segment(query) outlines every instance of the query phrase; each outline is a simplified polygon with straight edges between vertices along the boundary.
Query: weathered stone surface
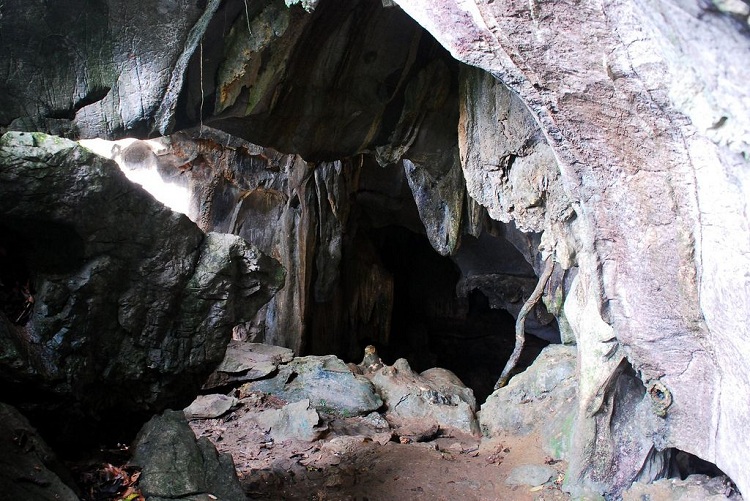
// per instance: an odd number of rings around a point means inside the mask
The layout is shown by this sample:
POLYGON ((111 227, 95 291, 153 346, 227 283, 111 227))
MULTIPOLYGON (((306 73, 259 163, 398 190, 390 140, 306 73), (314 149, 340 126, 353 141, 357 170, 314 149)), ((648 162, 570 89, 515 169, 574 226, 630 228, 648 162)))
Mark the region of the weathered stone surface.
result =
POLYGON ((557 472, 552 467, 541 465, 523 465, 513 469, 504 482, 509 485, 523 485, 536 486, 544 484, 550 481, 556 476, 557 472))
POLYGON ((464 385, 462 381, 451 371, 443 368, 436 367, 420 373, 421 377, 429 381, 437 390, 446 395, 457 394, 460 399, 468 404, 473 411, 477 410, 476 400, 472 390, 464 385))
MULTIPOLYGON (((616 496, 642 468, 651 450, 674 446, 716 463, 745 491, 750 490, 746 453, 750 446, 740 424, 750 401, 747 367, 749 356, 747 277, 735 271, 748 268, 750 231, 740 215, 746 213, 747 163, 750 123, 747 113, 735 113, 747 107, 748 89, 736 84, 750 79, 748 39, 737 23, 707 2, 650 1, 576 5, 554 2, 432 2, 423 0, 398 3, 460 60, 483 69, 502 81, 527 105, 559 164, 561 182, 575 206, 576 218, 563 225, 545 229, 545 250, 567 257, 573 242, 579 271, 565 299, 565 314, 578 341, 580 362, 580 397, 574 455, 568 477, 616 496), (631 394, 629 378, 622 379, 623 363, 631 363, 644 387, 656 381, 668 388, 673 400, 663 419, 642 421, 642 414, 614 415, 615 385, 622 384, 620 395, 631 394), (635 428, 644 431, 634 454, 633 443, 618 442, 615 434, 635 428), (610 464, 629 474, 613 475, 610 464), (617 444, 603 451, 595 444, 617 444), (742 311, 740 315, 726 315, 725 311, 742 311)), ((487 201, 489 212, 500 211, 502 201, 487 201)))
POLYGON ((209 440, 204 437, 197 440, 181 411, 165 411, 162 415, 156 416, 146 423, 136 438, 133 457, 131 463, 143 469, 138 483, 146 499, 173 499, 177 498, 204 499, 208 495, 231 501, 240 501, 246 498, 238 480, 232 459, 229 454, 219 454, 209 440))
POLYGON ((188 420, 193 419, 209 419, 218 417, 226 413, 238 404, 238 399, 220 394, 212 394, 208 395, 200 395, 187 407, 182 411, 188 420))
POLYGON ((4 35, 0 41, 0 125, 6 126, 15 120, 14 126, 31 131, 40 130, 87 137, 106 136, 127 130, 139 130, 144 133, 162 105, 168 109, 174 103, 181 88, 187 60, 198 47, 198 41, 205 28, 199 21, 202 14, 210 19, 219 4, 217 0, 208 1, 205 10, 194 2, 183 0, 172 2, 149 0, 139 4, 137 8, 117 2, 99 2, 94 4, 81 0, 50 5, 42 1, 5 1, 0 18, 0 30, 4 35))
POLYGON ((326 426, 322 424, 318 412, 308 399, 304 399, 297 402, 290 403, 279 409, 272 409, 246 415, 243 419, 253 421, 276 441, 280 442, 285 440, 292 439, 303 441, 314 441, 326 430, 326 426))
POLYGON ((15 408, 0 402, 0 488, 3 498, 32 501, 75 501, 79 499, 75 492, 61 479, 60 474, 67 478, 66 473, 61 463, 57 462, 55 455, 27 420, 15 408))
POLYGON ((514 221, 521 231, 536 232, 549 228, 552 222, 566 219, 572 215, 568 196, 561 183, 556 159, 540 128, 522 100, 506 86, 488 73, 476 68, 462 67, 461 114, 459 124, 459 145, 461 149, 461 162, 469 195, 487 209, 493 219, 505 222, 514 221))
POLYGON ((291 403, 307 398, 313 406, 320 411, 335 412, 344 415, 366 414, 379 408, 383 403, 369 380, 362 376, 353 374, 345 363, 336 357, 330 356, 312 356, 295 358, 288 364, 280 366, 277 375, 270 379, 248 382, 241 387, 246 391, 259 391, 274 395, 291 403))
POLYGON ((556 458, 567 449, 565 445, 570 439, 570 424, 575 413, 576 395, 576 347, 561 345, 551 345, 544 349, 531 366, 523 372, 514 376, 506 386, 495 391, 480 408, 479 419, 483 434, 487 436, 500 436, 504 434, 527 435, 533 432, 539 432, 549 440, 557 444, 558 454, 553 454, 556 458), (569 436, 562 436, 563 429, 569 436))
POLYGON ((691 475, 685 479, 662 479, 650 484, 637 482, 625 491, 622 496, 623 501, 639 501, 645 499, 652 501, 713 501, 738 500, 742 499, 729 484, 726 477, 710 477, 703 475, 691 475))
POLYGON ((216 387, 234 382, 249 381, 266 377, 275 371, 280 364, 290 362, 293 358, 294 353, 291 349, 263 344, 232 340, 229 345, 222 361, 204 385, 206 389, 216 387))
POLYGON ((235 324, 252 316, 283 282, 283 269, 237 235, 203 234, 192 222, 162 206, 136 185, 129 183, 115 165, 66 140, 41 134, 7 133, 0 140, 0 209, 4 230, 16 235, 16 244, 29 251, 17 266, 26 266, 34 297, 32 314, 25 326, 0 321, 0 335, 3 339, 2 372, 10 385, 24 385, 25 392, 15 394, 20 403, 37 404, 44 402, 40 393, 54 398, 45 404, 48 411, 56 401, 65 401, 65 407, 55 411, 56 423, 65 423, 67 417, 118 417, 187 403, 210 371, 221 360, 235 324))
MULTIPOLYGON (((347 210, 330 181, 363 172, 352 166, 372 163, 371 151, 388 160, 404 157, 416 167, 410 174, 427 232, 439 249, 454 249, 457 198, 466 199, 465 235, 480 236, 482 210, 527 229, 542 230, 521 253, 537 266, 543 254, 553 253, 566 273, 546 303, 578 345, 580 390, 575 451, 568 478, 615 497, 657 451, 674 446, 714 462, 749 491, 746 450, 750 450, 743 428, 750 399, 747 366, 750 360, 747 276, 750 232, 746 224, 750 117, 747 113, 748 49, 746 6, 740 1, 614 0, 598 4, 507 0, 490 2, 409 0, 399 8, 379 12, 379 2, 302 2, 316 11, 285 10, 281 2, 224 2, 203 32, 196 7, 178 16, 142 19, 169 7, 147 2, 130 24, 123 6, 103 5, 86 12, 86 31, 70 29, 77 2, 59 3, 49 15, 40 15, 41 3, 5 2, 0 10, 2 38, 3 125, 18 117, 17 126, 36 126, 76 133, 60 111, 75 114, 75 122, 107 133, 154 122, 160 97, 168 95, 158 122, 169 125, 176 92, 185 107, 175 113, 178 124, 193 125, 205 118, 224 129, 311 159, 335 160, 365 151, 365 156, 314 176, 315 167, 295 158, 291 177, 255 177, 243 187, 234 172, 211 177, 201 223, 232 226, 231 231, 262 234, 281 260, 301 262, 294 284, 262 313, 274 344, 340 348, 347 340, 387 331, 393 280, 375 259, 348 276, 371 278, 346 287, 332 265, 338 255, 368 247, 336 242, 353 231, 340 224, 347 210), (420 107, 404 103, 438 103, 445 88, 437 59, 455 72, 454 64, 403 17, 403 11, 417 19, 459 60, 487 71, 464 68, 460 77, 462 166, 474 200, 446 189, 444 165, 417 151, 432 122, 410 115, 420 107), (671 404, 650 417, 644 416, 655 384, 667 389, 671 404), (154 39, 169 53, 169 63, 156 62, 157 75, 144 62, 154 39), (281 230, 259 230, 243 224, 242 211, 258 215, 281 230), (436 100, 420 97, 421 81, 435 81, 436 100), (48 26, 65 26, 65 44, 54 43, 48 26), (639 439, 619 440, 621 430, 642 430, 639 439), (331 303, 310 304, 312 283, 316 295, 331 303), (169 37, 159 41, 161 25, 169 27, 169 37), (341 298, 357 298, 357 312, 341 298), (615 412, 621 402, 635 413, 615 412), (336 310, 331 318, 316 313, 336 310), (294 189, 276 189, 286 181, 294 189)), ((379 224, 408 224, 386 209, 404 203, 395 178, 366 185, 386 187, 360 196, 383 203, 367 215, 379 224)), ((288 165, 273 156, 259 171, 285 171, 288 165)), ((196 154, 190 167, 198 173, 207 161, 196 154)), ((455 145, 445 144, 444 159, 455 145)), ((219 2, 207 2, 209 14, 219 2)))
POLYGON ((399 359, 391 366, 384 367, 370 376, 373 383, 382 397, 386 407, 388 416, 400 426, 408 426, 410 422, 432 422, 441 427, 454 429, 467 434, 478 434, 479 430, 472 406, 476 405, 471 390, 462 385, 458 385, 457 379, 449 378, 451 383, 447 384, 446 371, 427 373, 433 376, 435 382, 414 372, 405 359, 399 359))

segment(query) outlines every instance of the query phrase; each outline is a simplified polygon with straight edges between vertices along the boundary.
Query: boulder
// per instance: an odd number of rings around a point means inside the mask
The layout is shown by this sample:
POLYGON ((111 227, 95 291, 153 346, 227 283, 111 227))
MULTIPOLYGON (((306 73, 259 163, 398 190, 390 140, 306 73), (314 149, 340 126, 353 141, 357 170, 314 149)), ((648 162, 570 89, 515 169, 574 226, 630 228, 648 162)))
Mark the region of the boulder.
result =
POLYGON ((288 404, 279 409, 270 409, 255 413, 250 413, 243 417, 243 421, 248 420, 253 421, 274 440, 279 442, 291 439, 310 442, 317 440, 327 427, 321 424, 319 414, 307 398, 296 402, 288 404))
POLYGON ((31 501, 76 501, 80 498, 62 478, 69 478, 61 464, 57 461, 53 452, 26 419, 12 406, 0 402, 0 492, 4 499, 31 501))
POLYGON ((236 382, 250 381, 263 378, 274 372, 280 364, 289 362, 293 359, 294 353, 291 349, 264 344, 232 340, 227 348, 224 358, 214 372, 208 379, 204 385, 204 390, 236 382))
POLYGON ((246 497, 240 485, 231 456, 225 453, 219 454, 209 440, 204 437, 197 440, 182 412, 168 410, 146 423, 137 436, 133 447, 134 453, 131 463, 142 469, 139 486, 147 500, 172 499, 207 500, 209 495, 216 499, 231 501, 244 501, 246 497))
POLYGON ((506 386, 495 391, 480 408, 479 419, 482 432, 487 437, 507 435, 525 436, 539 431, 545 441, 544 445, 548 453, 556 459, 564 458, 569 446, 576 409, 576 348, 571 346, 557 345, 550 345, 543 350, 529 368, 513 377, 506 386))
POLYGON ((5 246, 11 247, 18 259, 3 263, 3 268, 21 270, 15 280, 29 285, 28 318, 0 318, 0 374, 14 392, 19 405, 32 406, 49 418, 54 410, 54 427, 82 419, 82 427, 92 418, 127 420, 127 416, 189 403, 207 376, 222 359, 234 325, 251 317, 282 284, 284 273, 278 264, 237 236, 217 233, 205 234, 187 218, 164 207, 142 189, 128 181, 114 163, 97 156, 68 140, 36 133, 7 133, 0 138, 0 202, 5 246))
POLYGON ((510 473, 504 482, 509 485, 523 485, 536 486, 545 484, 557 476, 557 471, 549 466, 529 464, 516 467, 510 473))
POLYGON ((274 395, 289 402, 295 402, 307 398, 313 407, 322 412, 332 412, 344 416, 366 414, 379 408, 383 403, 369 380, 363 376, 353 374, 345 363, 335 356, 310 356, 296 358, 289 363, 279 367, 278 373, 273 378, 246 383, 242 387, 243 391, 258 391, 274 395))
POLYGON ((220 394, 212 394, 208 395, 200 395, 187 407, 182 410, 188 420, 195 419, 209 419, 219 417, 228 412, 238 405, 238 399, 220 394))
POLYGON ((437 367, 426 370, 419 375, 426 379, 440 392, 447 395, 455 394, 463 401, 469 405, 472 411, 477 411, 477 406, 473 391, 469 388, 451 371, 447 369, 437 367))
MULTIPOLYGON (((428 377, 424 377, 414 372, 405 359, 399 359, 391 366, 384 367, 370 376, 373 383, 382 397, 387 410, 386 417, 396 425, 403 428, 424 428, 429 430, 433 423, 443 429, 447 428, 470 434, 479 434, 479 428, 473 409, 476 404, 471 390, 462 385, 456 376, 445 369, 428 371, 428 377)), ((419 431, 404 434, 424 436, 425 432, 419 431)))

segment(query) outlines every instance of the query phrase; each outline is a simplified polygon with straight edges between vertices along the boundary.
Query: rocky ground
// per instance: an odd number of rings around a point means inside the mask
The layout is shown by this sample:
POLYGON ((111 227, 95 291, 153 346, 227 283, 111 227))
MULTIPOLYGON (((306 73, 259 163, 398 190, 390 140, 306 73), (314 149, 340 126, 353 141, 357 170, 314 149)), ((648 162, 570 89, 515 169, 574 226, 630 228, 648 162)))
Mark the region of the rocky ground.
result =
MULTIPOLYGON (((373 347, 369 347, 361 364, 347 364, 334 357, 293 357, 289 350, 250 343, 232 343, 225 360, 207 386, 219 385, 229 393, 212 393, 200 397, 184 411, 196 436, 208 438, 220 452, 232 455, 242 487, 251 499, 326 500, 464 499, 469 500, 518 499, 538 500, 569 499, 560 489, 566 465, 560 458, 547 455, 536 430, 524 428, 523 420, 512 418, 488 428, 493 438, 481 438, 475 395, 447 370, 433 369, 417 374, 403 358, 390 366, 383 364, 373 347)), ((549 412, 552 399, 543 397, 549 412)), ((506 393, 513 396, 515 390, 510 386, 506 393)), ((534 396, 527 387, 523 394, 534 396)))
POLYGON ((280 400, 253 394, 239 400, 241 407, 220 418, 193 420, 191 426, 197 436, 209 438, 219 451, 231 454, 243 487, 250 499, 279 500, 392 500, 403 499, 426 500, 551 500, 570 499, 560 489, 566 464, 544 455, 537 435, 486 439, 459 433, 440 433, 432 440, 421 442, 399 439, 388 430, 378 429, 375 419, 364 417, 339 418, 325 415, 329 429, 320 439, 310 442, 291 439, 275 442, 266 431, 246 417, 265 409, 279 408, 280 400))

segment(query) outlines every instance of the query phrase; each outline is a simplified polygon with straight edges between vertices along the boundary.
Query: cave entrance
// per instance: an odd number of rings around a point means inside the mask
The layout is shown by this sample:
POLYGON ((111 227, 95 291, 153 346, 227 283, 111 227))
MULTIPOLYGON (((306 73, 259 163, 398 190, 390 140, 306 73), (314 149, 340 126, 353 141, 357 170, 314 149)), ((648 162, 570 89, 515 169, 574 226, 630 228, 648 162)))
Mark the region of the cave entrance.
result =
MULTIPOLYGON (((478 402, 483 402, 490 394, 515 346, 515 318, 537 283, 535 271, 517 247, 537 248, 539 235, 522 233, 511 226, 485 218, 485 227, 477 238, 464 233, 455 252, 449 256, 440 255, 431 245, 419 216, 416 203, 404 179, 402 165, 396 164, 384 168, 374 165, 363 169, 350 220, 343 245, 338 292, 328 300, 313 297, 307 353, 320 355, 334 353, 347 361, 360 362, 365 346, 373 344, 386 365, 391 365, 399 358, 405 358, 416 372, 436 367, 452 370, 474 392, 478 402)), ((556 320, 540 303, 526 319, 526 343, 515 372, 522 372, 550 342, 561 342, 556 320)))
MULTIPOLYGON (((473 389, 478 402, 483 402, 491 393, 505 363, 513 351, 515 340, 515 317, 506 309, 494 307, 490 299, 478 284, 477 275, 465 277, 455 260, 438 254, 423 235, 398 226, 390 226, 370 230, 369 235, 384 266, 393 278, 393 309, 388 344, 380 348, 381 355, 388 364, 399 358, 406 358, 415 371, 421 372, 436 366, 451 370, 468 386, 473 389)), ((549 342, 532 335, 528 337, 517 371, 523 371, 549 342)), ((484 283, 501 287, 499 274, 492 277, 484 277, 484 283)))

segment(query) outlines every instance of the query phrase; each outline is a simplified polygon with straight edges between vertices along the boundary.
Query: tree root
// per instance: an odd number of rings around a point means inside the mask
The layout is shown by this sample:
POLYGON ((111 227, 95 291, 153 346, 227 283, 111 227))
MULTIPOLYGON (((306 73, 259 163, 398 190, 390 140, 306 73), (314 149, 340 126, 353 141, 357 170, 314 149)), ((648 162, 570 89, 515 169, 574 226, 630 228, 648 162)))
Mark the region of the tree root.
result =
POLYGON ((494 387, 495 390, 504 387, 508 382, 511 373, 515 367, 521 354, 525 341, 525 319, 541 297, 548 281, 554 269, 554 260, 551 254, 545 261, 545 265, 543 271, 533 292, 523 305, 516 320, 515 329, 515 347, 502 372, 500 377, 494 387))

